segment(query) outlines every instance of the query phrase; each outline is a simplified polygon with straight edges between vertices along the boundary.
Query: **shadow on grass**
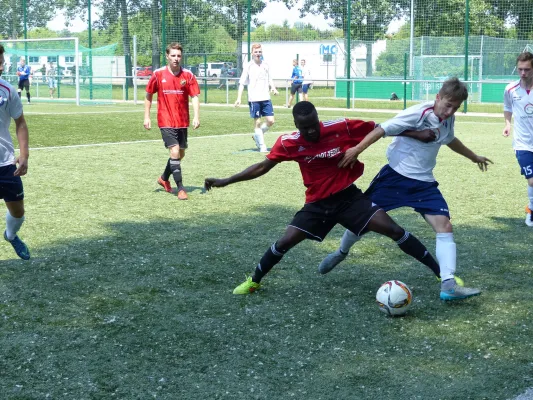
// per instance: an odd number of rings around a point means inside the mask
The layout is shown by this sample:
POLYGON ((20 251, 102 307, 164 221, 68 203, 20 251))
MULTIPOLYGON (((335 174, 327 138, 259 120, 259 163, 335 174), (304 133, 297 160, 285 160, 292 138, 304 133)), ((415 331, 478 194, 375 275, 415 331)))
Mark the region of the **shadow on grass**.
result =
MULTIPOLYGON (((456 226, 459 257, 469 278, 486 289, 481 297, 454 304, 442 304, 438 299, 438 283, 427 269, 402 253, 390 239, 368 235, 345 263, 324 277, 315 270, 320 260, 337 245, 343 229, 338 226, 322 245, 307 241, 290 251, 264 280, 264 289, 251 296, 233 296, 230 291, 252 271, 266 249, 281 235, 297 208, 263 206, 245 214, 173 215, 172 219, 109 224, 109 235, 56 244, 53 248, 33 249, 36 257, 30 262, 4 261, 0 278, 2 293, 1 326, 0 389, 5 398, 136 398, 197 399, 217 398, 240 399, 283 399, 291 397, 308 399, 443 398, 506 398, 528 387, 532 370, 531 323, 532 300, 523 296, 529 292, 529 271, 525 268, 515 271, 525 274, 511 282, 500 279, 499 273, 517 265, 504 256, 514 252, 514 243, 523 240, 523 231, 510 226, 505 240, 495 246, 490 236, 499 232, 482 227, 456 226), (379 312, 373 296, 381 283, 389 279, 402 279, 414 290, 415 303, 408 317, 391 319, 379 312), (503 255, 494 263, 495 253, 503 255)), ((430 247, 435 238, 429 227, 412 212, 395 213, 395 218, 430 247)))

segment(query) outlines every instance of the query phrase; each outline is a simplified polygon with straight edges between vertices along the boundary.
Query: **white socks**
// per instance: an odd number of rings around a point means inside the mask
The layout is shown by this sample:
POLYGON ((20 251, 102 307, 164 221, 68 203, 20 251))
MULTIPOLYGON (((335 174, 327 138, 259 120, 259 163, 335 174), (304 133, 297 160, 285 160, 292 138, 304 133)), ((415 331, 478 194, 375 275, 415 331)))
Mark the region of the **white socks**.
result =
POLYGON ((532 210, 533 210, 533 187, 528 185, 528 189, 529 205, 529 209, 532 210))
POLYGON ((256 128, 254 131, 254 140, 259 150, 260 150, 265 147, 264 138, 263 132, 261 128, 256 128))
POLYGON ((263 133, 266 133, 269 129, 270 128, 266 122, 264 122, 262 123, 260 128, 263 133))
POLYGON ((456 267, 456 245, 453 237, 453 233, 436 233, 436 257, 439 264, 440 270, 441 280, 444 281, 453 278, 455 273, 456 267))
POLYGON ((21 227, 23 222, 24 222, 25 217, 19 218, 17 218, 13 217, 7 210, 6 215, 6 235, 9 240, 13 240, 21 227))
POLYGON ((345 254, 349 253, 350 248, 358 241, 361 239, 361 236, 357 236, 357 235, 348 230, 346 230, 343 235, 341 241, 339 250, 343 253, 345 254))

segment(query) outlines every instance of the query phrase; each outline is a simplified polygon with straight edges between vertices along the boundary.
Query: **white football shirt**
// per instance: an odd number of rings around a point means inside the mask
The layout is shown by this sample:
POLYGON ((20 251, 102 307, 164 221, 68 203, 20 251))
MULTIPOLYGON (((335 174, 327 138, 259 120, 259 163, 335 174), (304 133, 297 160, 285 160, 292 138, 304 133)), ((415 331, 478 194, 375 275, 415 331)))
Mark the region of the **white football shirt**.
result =
POLYGON ((312 78, 311 70, 307 66, 303 68, 303 75, 304 79, 303 80, 303 84, 309 84, 313 83, 312 78))
POLYGON ((390 166, 398 173, 409 178, 430 182, 435 181, 433 170, 436 164, 436 159, 441 146, 449 144, 454 138, 454 129, 455 115, 442 122, 433 112, 435 101, 411 106, 400 113, 395 117, 379 125, 385 130, 385 136, 395 136, 387 150, 387 156, 390 166), (435 141, 429 143, 425 143, 415 139, 396 135, 408 130, 420 131, 426 129, 431 129, 436 133, 437 137, 435 141))
POLYGON ((506 86, 504 94, 504 110, 512 113, 514 117, 513 134, 513 149, 518 150, 533 151, 533 90, 528 93, 520 84, 520 79, 506 86))
POLYGON ((0 78, 0 166, 4 166, 14 164, 15 160, 14 151, 14 147, 9 130, 11 119, 18 119, 22 114, 23 110, 21 101, 14 87, 4 80, 0 78))
POLYGON ((268 64, 263 60, 259 65, 252 60, 245 65, 239 82, 242 85, 247 85, 248 97, 248 102, 254 102, 270 100, 270 85, 273 84, 270 74, 270 69, 268 64))

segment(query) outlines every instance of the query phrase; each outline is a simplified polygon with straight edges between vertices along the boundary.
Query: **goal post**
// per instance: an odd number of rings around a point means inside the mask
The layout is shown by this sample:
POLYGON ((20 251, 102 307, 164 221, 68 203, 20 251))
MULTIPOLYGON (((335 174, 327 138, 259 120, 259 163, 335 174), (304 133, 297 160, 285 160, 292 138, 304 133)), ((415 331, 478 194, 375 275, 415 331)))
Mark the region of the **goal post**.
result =
MULTIPOLYGON (((74 68, 75 76, 79 76, 79 63, 80 59, 79 44, 79 39, 75 37, 69 37, 65 38, 26 39, 0 40, 0 43, 4 46, 6 57, 9 61, 8 70, 8 75, 12 76, 11 72, 15 71, 17 63, 20 58, 24 58, 27 65, 31 67, 38 65, 38 70, 42 69, 41 65, 48 65, 51 59, 56 63, 59 75, 61 73, 60 56, 67 57, 72 57, 74 68), (71 45, 64 45, 67 41, 71 41, 71 45)), ((80 94, 79 79, 75 79, 75 99, 76 105, 80 105, 80 94)), ((31 72, 35 72, 34 67, 31 72)))
POLYGON ((46 101, 74 101, 78 106, 84 102, 113 102, 113 85, 122 85, 124 78, 117 75, 124 61, 122 57, 115 57, 117 43, 95 48, 86 48, 80 45, 78 37, 68 37, 66 38, 50 38, 36 39, 0 40, 5 49, 6 67, 4 73, 5 79, 16 85, 17 81, 16 67, 22 57, 32 70, 31 82, 32 88, 32 97, 46 101), (54 100, 49 100, 48 80, 46 76, 50 68, 50 62, 54 62, 55 74, 55 85, 54 100))
MULTIPOLYGON (((414 79, 420 81, 432 81, 434 82, 419 83, 415 82, 413 85, 413 100, 426 100, 430 97, 433 97, 440 89, 441 83, 448 78, 456 76, 461 79, 464 78, 465 60, 465 55, 422 55, 413 57, 414 79)), ((482 55, 468 55, 469 89, 469 101, 479 101, 481 97, 482 63, 482 55)))

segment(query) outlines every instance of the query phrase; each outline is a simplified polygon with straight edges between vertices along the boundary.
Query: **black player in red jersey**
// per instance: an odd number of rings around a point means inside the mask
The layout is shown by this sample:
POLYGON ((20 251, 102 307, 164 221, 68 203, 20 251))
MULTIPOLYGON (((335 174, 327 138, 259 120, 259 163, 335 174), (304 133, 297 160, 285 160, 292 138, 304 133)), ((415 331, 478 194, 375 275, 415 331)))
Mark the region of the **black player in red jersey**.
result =
POLYGON ((394 240, 402 251, 428 266, 438 277, 439 266, 423 244, 414 236, 395 223, 389 215, 375 204, 352 183, 363 174, 363 164, 357 160, 352 168, 339 168, 338 164, 347 150, 356 145, 375 128, 375 123, 345 119, 320 123, 317 111, 311 102, 301 101, 293 109, 294 124, 298 130, 292 134, 280 136, 265 160, 249 167, 243 171, 225 179, 211 178, 204 179, 207 191, 214 187, 222 187, 238 182, 254 179, 265 174, 282 161, 295 161, 299 164, 306 189, 306 202, 303 208, 296 213, 283 236, 266 251, 251 277, 235 288, 233 294, 249 294, 259 288, 261 279, 279 262, 287 251, 306 239, 322 241, 337 223, 361 235, 371 231, 384 235, 394 240))

